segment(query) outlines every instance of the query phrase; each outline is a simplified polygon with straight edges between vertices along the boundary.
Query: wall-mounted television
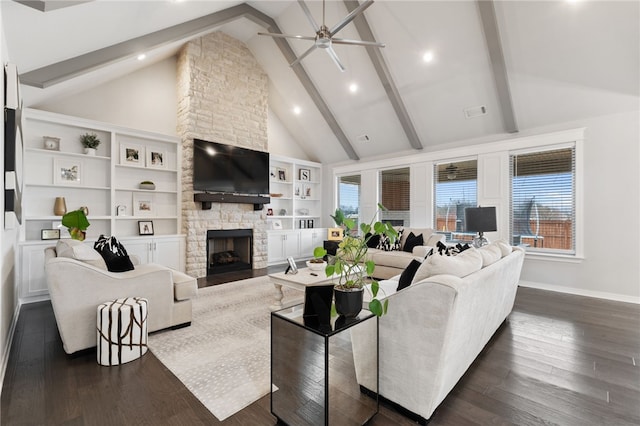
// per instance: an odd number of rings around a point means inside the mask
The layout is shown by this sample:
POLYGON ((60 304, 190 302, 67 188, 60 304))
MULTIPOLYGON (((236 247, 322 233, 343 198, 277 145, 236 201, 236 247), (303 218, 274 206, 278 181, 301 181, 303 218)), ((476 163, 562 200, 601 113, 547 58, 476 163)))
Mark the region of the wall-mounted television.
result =
POLYGON ((193 156, 193 186, 194 190, 216 193, 251 194, 269 194, 269 153, 198 139, 194 139, 193 156))

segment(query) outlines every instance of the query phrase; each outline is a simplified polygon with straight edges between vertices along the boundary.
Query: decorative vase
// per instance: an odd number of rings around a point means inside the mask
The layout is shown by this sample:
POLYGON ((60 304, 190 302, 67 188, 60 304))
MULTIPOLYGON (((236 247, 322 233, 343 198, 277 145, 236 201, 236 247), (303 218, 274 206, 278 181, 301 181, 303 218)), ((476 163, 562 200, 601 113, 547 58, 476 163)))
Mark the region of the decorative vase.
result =
POLYGON ((94 148, 85 148, 84 151, 85 154, 91 156, 95 156, 97 150, 94 148))
POLYGON ((55 215, 59 216, 63 216, 67 211, 65 199, 64 197, 56 197, 55 200, 54 204, 54 208, 53 210, 55 215))
POLYGON ((342 289, 334 286, 334 292, 336 311, 338 314, 348 318, 352 318, 358 315, 362 308, 363 302, 364 289, 362 288, 342 289))

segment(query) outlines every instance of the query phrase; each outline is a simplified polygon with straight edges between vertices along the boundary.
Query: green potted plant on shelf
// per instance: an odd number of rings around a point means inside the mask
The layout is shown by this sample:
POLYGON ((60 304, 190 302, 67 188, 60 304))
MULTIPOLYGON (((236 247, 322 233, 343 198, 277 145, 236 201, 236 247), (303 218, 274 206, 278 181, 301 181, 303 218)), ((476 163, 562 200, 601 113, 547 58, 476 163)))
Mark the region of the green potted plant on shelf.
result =
MULTIPOLYGON (((344 239, 339 243, 336 254, 326 267, 325 272, 327 276, 337 275, 338 282, 334 287, 335 306, 337 313, 346 317, 355 317, 361 309, 363 302, 365 288, 371 292, 372 299, 368 305, 370 311, 378 316, 384 315, 388 308, 388 300, 383 303, 377 298, 379 285, 375 279, 369 280, 373 275, 375 268, 375 262, 367 258, 368 242, 375 235, 386 235, 393 245, 399 233, 390 224, 375 221, 375 215, 370 223, 360 223, 361 235, 356 235, 352 232, 356 229, 356 221, 345 216, 341 209, 337 209, 332 217, 336 225, 344 229, 344 239)), ((320 258, 328 254, 323 247, 315 247, 314 256, 320 258)), ((379 209, 376 213, 387 210, 383 205, 378 204, 379 209)))
POLYGON ((96 133, 85 133, 80 136, 80 141, 85 149, 85 154, 90 155, 96 155, 96 151, 101 142, 96 133))
POLYGON ((77 210, 69 212, 63 215, 62 220, 62 225, 68 228, 72 239, 83 241, 86 237, 86 230, 90 225, 90 224, 85 214, 85 212, 82 208, 77 210))

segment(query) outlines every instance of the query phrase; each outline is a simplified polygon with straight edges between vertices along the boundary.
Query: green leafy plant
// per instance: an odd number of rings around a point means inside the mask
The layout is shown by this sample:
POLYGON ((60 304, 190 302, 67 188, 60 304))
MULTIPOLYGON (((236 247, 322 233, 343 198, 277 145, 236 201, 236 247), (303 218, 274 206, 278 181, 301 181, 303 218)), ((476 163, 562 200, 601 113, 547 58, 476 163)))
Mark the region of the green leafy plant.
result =
POLYGON ((99 146, 101 142, 96 133, 85 133, 80 136, 80 141, 85 148, 88 148, 95 149, 99 146))
POLYGON ((65 214, 62 218, 62 225, 68 228, 72 239, 83 241, 86 236, 86 230, 90 225, 90 224, 83 210, 79 208, 79 210, 72 211, 65 214))
MULTIPOLYGON (((375 262, 366 258, 368 247, 367 243, 373 236, 385 234, 393 244, 398 234, 391 224, 375 221, 375 217, 379 211, 387 210, 382 204, 378 204, 378 210, 370 222, 360 224, 361 235, 352 235, 357 223, 353 219, 346 217, 341 209, 336 209, 335 214, 331 216, 337 226, 342 227, 345 231, 343 240, 339 244, 333 262, 329 262, 325 270, 327 277, 335 274, 339 275, 337 287, 343 289, 351 289, 368 288, 373 298, 369 303, 369 310, 377 316, 383 316, 388 310, 388 299, 383 303, 377 298, 379 290, 379 283, 375 280, 369 280, 368 277, 372 277, 375 269, 375 262), (365 284, 370 284, 370 287, 365 287, 365 284)), ((313 255, 317 258, 325 256, 328 252, 322 247, 316 247, 313 255)))

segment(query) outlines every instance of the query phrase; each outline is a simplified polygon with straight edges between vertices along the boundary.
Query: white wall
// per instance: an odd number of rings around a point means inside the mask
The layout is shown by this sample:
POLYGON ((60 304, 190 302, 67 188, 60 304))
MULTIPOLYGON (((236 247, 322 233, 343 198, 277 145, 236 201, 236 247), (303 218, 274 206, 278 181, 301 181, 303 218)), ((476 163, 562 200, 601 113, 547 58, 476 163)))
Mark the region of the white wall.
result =
MULTIPOLYGON (((14 314, 17 307, 17 301, 15 289, 15 279, 17 271, 17 259, 16 255, 19 229, 4 230, 4 196, 1 196, 0 201, 1 222, 0 227, 0 380, 3 381, 9 351, 12 326, 15 319, 14 314)), ((2 43, 0 49, 0 55, 3 65, 10 61, 9 53, 6 44, 4 33, 0 26, 2 43)), ((2 124, 0 124, 0 164, 4 164, 4 120, 0 120, 2 124)), ((4 194, 4 165, 0 176, 2 191, 4 194)), ((4 72, 0 72, 0 87, 4 87, 4 72)), ((2 8, 0 8, 0 23, 2 20, 2 8)))
POLYGON ((115 124, 127 127, 170 135, 177 135, 177 94, 176 81, 177 77, 176 56, 167 59, 150 65, 140 70, 78 94, 47 101, 30 107, 38 109, 115 124))
MULTIPOLYGON (((640 143, 640 117, 637 110, 625 113, 585 119, 527 131, 525 135, 503 136, 504 140, 530 135, 542 134, 582 127, 586 128, 583 146, 583 213, 584 259, 570 261, 527 254, 520 284, 572 293, 640 303, 640 196, 640 143)), ((385 167, 407 165, 419 169, 435 159, 440 160, 449 156, 475 155, 481 153, 486 144, 479 144, 475 141, 460 141, 455 149, 437 151, 374 161, 345 163, 327 166, 325 172, 329 190, 328 199, 335 200, 335 187, 331 181, 334 173, 346 173, 363 170, 362 199, 367 201, 362 210, 370 210, 377 195, 376 170, 385 167)), ((509 173, 506 152, 494 154, 480 155, 479 160, 489 159, 491 164, 500 164, 505 172, 479 175, 478 187, 488 192, 480 195, 492 205, 504 206, 498 222, 504 225, 495 237, 508 238, 508 191, 493 191, 485 185, 486 178, 505 186, 505 173, 509 173)), ((422 223, 432 226, 432 196, 428 194, 420 199, 421 207, 415 206, 412 199, 412 225, 416 213, 424 216, 422 223)), ((336 208, 330 203, 325 203, 325 216, 336 208)), ((426 183, 413 180, 411 188, 422 188, 426 183)), ((416 176, 425 176, 425 173, 412 173, 412 180, 416 176)))
POLYGON ((311 160, 307 154, 295 140, 281 122, 279 118, 271 108, 269 108, 268 115, 267 131, 268 141, 268 149, 270 154, 275 154, 283 156, 306 160, 311 160))

